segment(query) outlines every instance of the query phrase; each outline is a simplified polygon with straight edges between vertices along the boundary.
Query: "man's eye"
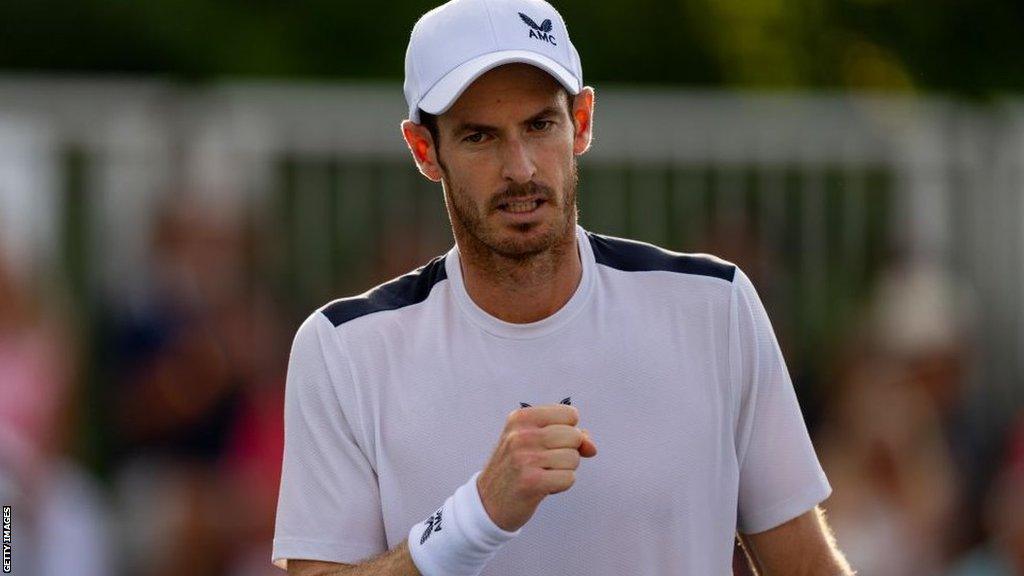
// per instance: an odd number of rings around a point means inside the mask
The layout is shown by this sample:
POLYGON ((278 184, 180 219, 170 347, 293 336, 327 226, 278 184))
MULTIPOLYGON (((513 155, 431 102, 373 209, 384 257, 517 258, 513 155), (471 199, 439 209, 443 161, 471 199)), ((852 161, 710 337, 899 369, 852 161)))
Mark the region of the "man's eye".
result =
POLYGON ((539 120, 531 123, 531 128, 536 131, 544 131, 554 123, 548 120, 539 120))
POLYGON ((470 135, 464 138, 464 141, 473 143, 477 143, 481 142, 484 136, 483 132, 478 132, 470 135))

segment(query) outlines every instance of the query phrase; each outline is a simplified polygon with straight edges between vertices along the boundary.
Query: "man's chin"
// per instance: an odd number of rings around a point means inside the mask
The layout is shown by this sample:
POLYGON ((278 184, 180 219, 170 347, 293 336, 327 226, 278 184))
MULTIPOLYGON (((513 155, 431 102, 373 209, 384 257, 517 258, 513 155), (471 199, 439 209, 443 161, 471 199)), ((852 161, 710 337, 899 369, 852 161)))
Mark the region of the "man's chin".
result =
POLYGON ((544 253, 556 246, 562 238, 557 234, 553 223, 537 223, 528 225, 502 226, 488 243, 493 251, 506 258, 517 260, 525 260, 544 253))
POLYGON ((551 246, 547 243, 527 243, 519 241, 507 241, 491 246, 492 251, 500 256, 510 260, 521 261, 528 260, 546 252, 551 246))

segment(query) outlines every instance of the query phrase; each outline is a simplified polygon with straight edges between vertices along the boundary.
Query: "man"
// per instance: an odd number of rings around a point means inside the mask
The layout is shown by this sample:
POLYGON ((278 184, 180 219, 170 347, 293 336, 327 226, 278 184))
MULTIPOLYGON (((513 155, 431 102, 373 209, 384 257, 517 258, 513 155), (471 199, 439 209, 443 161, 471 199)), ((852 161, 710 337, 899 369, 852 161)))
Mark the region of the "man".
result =
POLYGON ((580 62, 559 13, 542 0, 454 0, 424 15, 413 29, 406 57, 405 92, 410 112, 401 129, 421 173, 442 186, 457 245, 420 269, 355 297, 331 302, 300 326, 291 352, 286 394, 286 443, 273 560, 295 574, 342 575, 708 575, 729 573, 737 529, 764 574, 850 574, 816 507, 831 491, 813 451, 769 321, 748 278, 732 264, 707 256, 684 255, 584 231, 576 222, 576 157, 589 149, 595 92, 582 84, 580 62))

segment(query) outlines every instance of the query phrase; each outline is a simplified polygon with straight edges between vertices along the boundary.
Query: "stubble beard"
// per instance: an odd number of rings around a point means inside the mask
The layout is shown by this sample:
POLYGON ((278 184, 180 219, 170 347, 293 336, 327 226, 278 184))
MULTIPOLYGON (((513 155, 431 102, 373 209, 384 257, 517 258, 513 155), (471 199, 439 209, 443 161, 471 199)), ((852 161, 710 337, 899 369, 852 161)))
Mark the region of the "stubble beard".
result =
MULTIPOLYGON (((547 256, 558 257, 575 241, 576 207, 578 176, 577 160, 573 155, 569 172, 562 184, 563 195, 548 187, 529 183, 525 185, 511 185, 503 192, 489 199, 483 205, 473 200, 473 196, 456 182, 451 181, 445 169, 445 199, 454 233, 464 257, 473 258, 478 264, 490 267, 502 264, 523 265, 547 256), (544 234, 528 238, 519 238, 507 235, 490 217, 500 202, 530 195, 541 195, 550 208, 556 210, 558 216, 544 234)), ((515 227, 525 233, 538 224, 526 224, 515 227)))

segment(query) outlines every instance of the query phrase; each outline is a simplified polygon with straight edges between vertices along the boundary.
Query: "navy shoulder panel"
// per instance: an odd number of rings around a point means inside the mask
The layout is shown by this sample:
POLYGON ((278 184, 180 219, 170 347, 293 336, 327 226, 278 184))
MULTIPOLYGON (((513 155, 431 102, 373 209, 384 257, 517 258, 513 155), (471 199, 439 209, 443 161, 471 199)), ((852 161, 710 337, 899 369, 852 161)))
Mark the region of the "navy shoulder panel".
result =
POLYGON ((732 283, 736 266, 709 256, 684 254, 668 251, 650 244, 629 240, 599 235, 587 232, 597 263, 605 265, 618 270, 630 272, 641 271, 668 271, 680 273, 716 277, 732 283))
POLYGON ((334 301, 321 310, 335 327, 356 318, 377 312, 397 309, 422 302, 427 298, 434 285, 446 278, 445 256, 438 256, 422 267, 378 286, 363 295, 334 301))

